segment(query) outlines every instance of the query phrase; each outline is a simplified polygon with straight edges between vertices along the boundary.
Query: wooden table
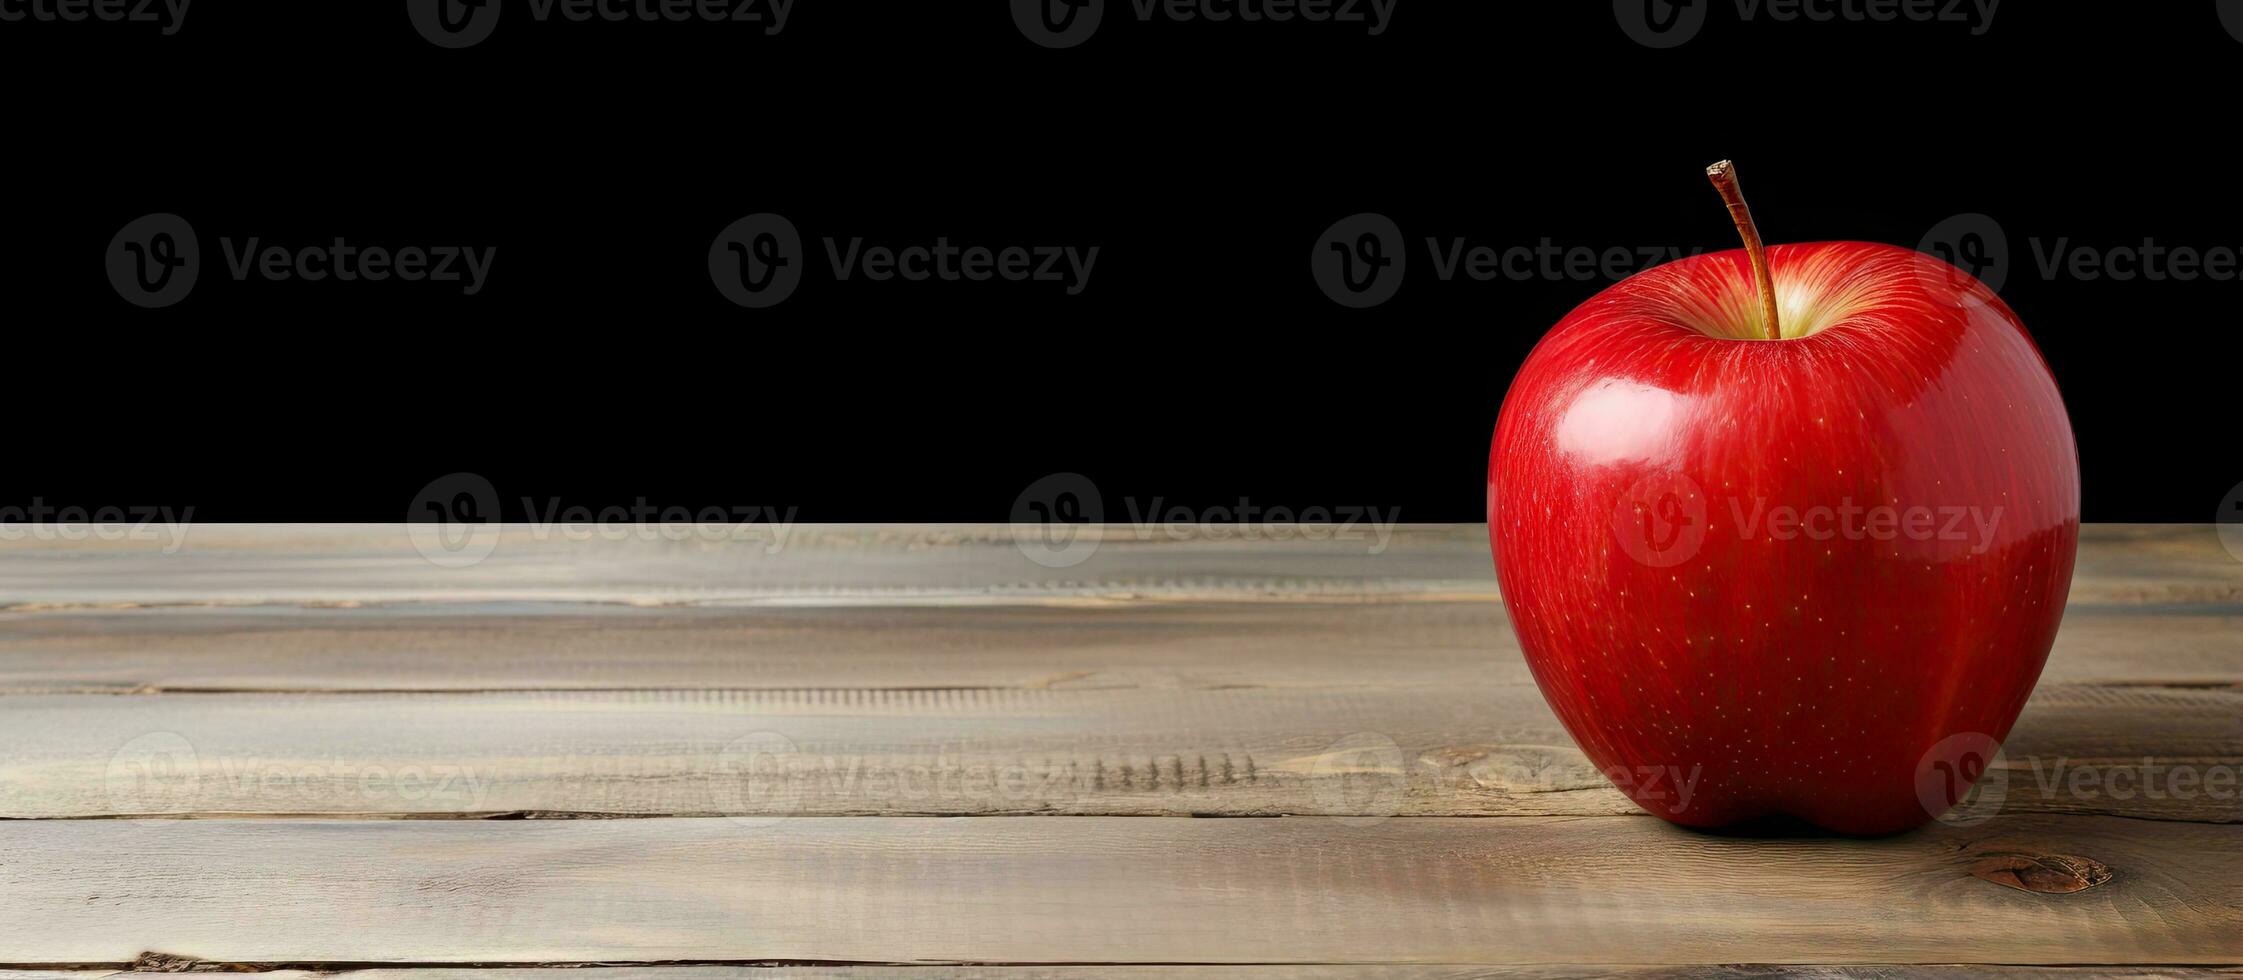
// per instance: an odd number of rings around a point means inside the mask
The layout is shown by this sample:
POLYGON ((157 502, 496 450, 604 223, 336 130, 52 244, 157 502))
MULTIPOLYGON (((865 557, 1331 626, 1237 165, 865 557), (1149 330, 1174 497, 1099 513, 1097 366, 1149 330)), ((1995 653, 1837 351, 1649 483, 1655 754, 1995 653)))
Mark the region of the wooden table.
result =
POLYGON ((719 540, 585 540, 511 527, 479 563, 440 568, 395 527, 193 527, 173 554, 163 541, 9 541, 0 552, 0 818, 0 867, 0 978, 127 969, 384 969, 401 980, 451 980, 506 968, 607 964, 575 978, 1258 976, 1706 975, 1692 964, 1897 965, 1877 976, 2070 964, 2072 975, 2181 974, 2243 963, 2243 807, 2232 779, 2243 762, 2243 568, 2208 527, 2092 527, 2086 532, 2069 614, 2038 691, 2008 744, 1999 812, 1882 840, 1722 837, 1679 830, 1632 808, 1574 750, 1532 684, 1496 596, 1482 527, 1403 527, 1391 538, 1257 540, 1111 530, 1080 565, 1038 565, 1004 528, 762 528, 719 540), (2119 793, 2111 774, 2169 787, 2182 766, 2199 792, 2119 793))

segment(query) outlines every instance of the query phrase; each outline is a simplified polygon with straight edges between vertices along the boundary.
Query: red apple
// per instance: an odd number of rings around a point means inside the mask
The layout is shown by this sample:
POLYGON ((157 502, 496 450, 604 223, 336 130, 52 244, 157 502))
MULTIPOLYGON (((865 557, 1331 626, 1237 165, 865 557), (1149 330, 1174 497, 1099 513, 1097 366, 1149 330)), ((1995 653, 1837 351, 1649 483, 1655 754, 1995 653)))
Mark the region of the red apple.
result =
POLYGON ((1887 834, 1918 825, 1951 805, 2012 727, 2042 668, 2062 616, 2076 553, 2080 492, 2075 442, 2053 376, 2015 314, 1987 287, 1959 269, 1912 250, 1855 241, 1761 247, 1726 164, 1714 170, 1748 248, 1688 258, 1624 279, 1571 312, 1533 350, 1507 393, 1491 450, 1487 513, 1502 597, 1540 690, 1588 757, 1643 809, 1683 825, 1709 827, 1786 814, 1844 834, 1887 834))

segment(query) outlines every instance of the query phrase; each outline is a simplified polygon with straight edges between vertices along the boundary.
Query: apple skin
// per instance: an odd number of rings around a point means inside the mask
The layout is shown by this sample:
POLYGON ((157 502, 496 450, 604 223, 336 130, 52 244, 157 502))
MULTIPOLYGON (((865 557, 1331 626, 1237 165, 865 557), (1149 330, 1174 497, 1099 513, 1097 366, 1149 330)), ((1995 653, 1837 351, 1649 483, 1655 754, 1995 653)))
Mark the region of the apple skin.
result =
POLYGON ((1847 242, 1773 246, 1768 251, 1787 340, 1741 339, 1760 330, 1751 269, 1744 250, 1693 256, 1618 282, 1568 315, 1532 351, 1505 397, 1489 460, 1487 514, 1502 599, 1540 690, 1590 760, 1643 809, 1684 826, 1714 827, 1783 814, 1855 836, 1900 832, 1934 817, 1958 796, 1923 793, 1930 773, 1972 777, 2013 725, 2039 676, 2063 615, 2078 539, 2080 488, 2075 440, 2052 374, 2015 314, 1976 278, 1926 255, 1888 245, 1847 242))

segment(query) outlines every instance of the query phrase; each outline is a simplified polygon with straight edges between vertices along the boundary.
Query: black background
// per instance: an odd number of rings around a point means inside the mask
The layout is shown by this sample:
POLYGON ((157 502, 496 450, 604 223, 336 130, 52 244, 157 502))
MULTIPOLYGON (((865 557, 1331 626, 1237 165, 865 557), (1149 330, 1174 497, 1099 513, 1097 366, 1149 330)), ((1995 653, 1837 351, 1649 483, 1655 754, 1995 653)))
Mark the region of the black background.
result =
POLYGON ((16 349, 4 407, 16 437, 0 505, 192 506, 201 520, 397 520, 431 479, 460 470, 488 476, 515 518, 525 497, 570 505, 793 506, 803 521, 1008 521, 1021 489, 1050 472, 1081 471, 1117 504, 1398 507, 1402 521, 1479 521, 1488 441, 1506 384, 1539 335, 1603 281, 1438 281, 1419 247, 1428 235, 1496 246, 1733 248, 1733 234, 1701 168, 1733 156, 1771 241, 1858 239, 1917 245, 1944 218, 1973 211, 1998 218, 2014 253, 2004 294, 2036 335, 2068 400, 2085 470, 2087 520, 2206 521, 2243 473, 2234 438, 2238 282, 2075 281, 2038 275, 2030 245, 2243 247, 2243 196, 2233 180, 2234 81, 2243 51, 2208 1, 2150 5, 2003 3, 1983 37, 1963 23, 1784 22, 1712 0, 1703 32, 1671 51, 1635 44, 1605 2, 1529 4, 1400 0, 1382 36, 1359 24, 1142 22, 1119 0, 1086 44, 1052 51, 1025 39, 1002 0, 896 4, 798 0, 778 36, 757 25, 537 22, 514 0, 487 42, 443 51, 413 31, 402 0, 311 3, 199 1, 175 37, 136 24, 0 23, 14 192, 1 238, 16 349), (779 307, 742 310, 715 292, 704 265, 711 239, 736 217, 784 213, 812 244, 827 234, 882 244, 1099 245, 1095 274, 1080 297, 1047 283, 836 282, 818 269, 779 307), (220 237, 280 243, 497 246, 491 282, 476 297, 439 283, 233 282, 222 273, 220 237), (1327 225, 1363 210, 1390 215, 1413 243, 1411 275, 1394 300, 1367 311, 1337 307, 1310 280, 1307 256, 1327 225), (125 222, 163 210, 193 221, 208 264, 190 298, 162 311, 128 306, 104 278, 101 253, 125 222))

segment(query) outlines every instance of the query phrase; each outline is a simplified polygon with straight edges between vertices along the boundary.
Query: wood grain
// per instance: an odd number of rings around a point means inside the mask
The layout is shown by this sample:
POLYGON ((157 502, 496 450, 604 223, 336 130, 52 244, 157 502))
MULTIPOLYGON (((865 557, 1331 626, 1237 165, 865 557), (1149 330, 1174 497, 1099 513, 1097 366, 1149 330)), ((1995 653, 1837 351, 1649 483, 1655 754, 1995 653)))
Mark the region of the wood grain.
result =
POLYGON ((35 610, 141 606, 525 601, 602 602, 645 605, 1122 602, 1141 599, 1351 597, 1405 593, 1493 593, 1485 529, 1475 526, 1364 527, 1263 540, 1159 528, 1090 528, 1083 532, 1103 541, 1087 559, 1060 568, 1039 564, 1009 526, 744 526, 707 541, 704 529, 674 528, 677 540, 635 533, 606 538, 593 529, 510 525, 494 533, 494 550, 474 564, 448 568, 421 554, 404 525, 193 525, 179 539, 52 541, 24 538, 0 541, 0 607, 35 610))
MULTIPOLYGON (((1532 686, 1459 684, 1444 688, 1160 690, 709 691, 405 694, 13 695, 0 715, 0 817, 60 817, 123 814, 473 814, 521 810, 637 814, 1212 814, 1598 815, 1636 812, 1578 752, 1532 686)), ((2243 690, 2043 685, 2008 742, 2007 811, 2102 813, 2184 820, 2243 821, 2243 690), (2154 781, 2107 787, 2104 772, 2182 762, 2195 772, 2188 796, 2144 792, 2154 781)))
MULTIPOLYGON (((0 609, 41 610, 167 605, 352 604, 413 602, 578 601, 635 604, 830 604, 1110 602, 1254 598, 1264 600, 1494 594, 1494 578, 1485 528, 1481 525, 1370 527, 1256 538, 1231 531, 1152 526, 1085 529, 1103 542, 1082 562, 1057 569, 1037 563, 1010 526, 744 526, 708 541, 691 529, 675 529, 682 541, 632 534, 613 541, 587 529, 510 525, 494 533, 494 551, 471 566, 441 567, 416 550, 404 525, 192 525, 173 540, 156 531, 132 540, 50 540, 19 536, 0 541, 0 609)), ((2074 603, 2243 603, 2243 565, 2226 552, 2210 525, 2096 525, 2084 527, 2074 603)))
MULTIPOLYGON (((1925 965, 1718 965, 1658 966, 1610 964, 1562 965, 1178 965, 1047 966, 1043 965, 763 965, 655 964, 623 967, 559 964, 571 972, 557 976, 550 967, 351 968, 344 975, 350 980, 1100 980, 1527 980, 1598 980, 1612 976, 1639 980, 1949 980, 1953 978, 2044 978, 2050 980, 2185 980, 2243 976, 2237 967, 1925 965)), ((169 970, 158 972, 0 970, 0 980, 99 980, 106 977, 175 976, 181 966, 210 970, 219 964, 156 957, 169 970)), ((262 980, 322 980, 339 975, 329 971, 277 969, 258 971, 262 980)))
POLYGON ((865 606, 842 608, 646 608, 593 604, 417 604, 349 609, 286 606, 0 614, 0 691, 257 690, 791 689, 1364 687, 1435 686, 1460 680, 1531 684, 1498 601, 1482 598, 1467 602, 1149 603, 1091 607, 865 606))
MULTIPOLYGON (((0 694, 155 690, 398 691, 592 689, 780 689, 1390 687, 1533 683, 1499 601, 1481 597, 1458 601, 1136 603, 1087 606, 858 606, 842 608, 647 608, 591 603, 408 604, 344 609, 287 605, 0 613, 0 694)), ((2243 687, 2243 606, 2086 606, 2069 610, 2043 682, 2243 687)))
MULTIPOLYGON (((1034 563, 1007 527, 749 527, 720 540, 601 540, 514 526, 485 561, 451 569, 422 558, 399 527, 200 526, 173 551, 157 541, 0 541, 0 817, 48 818, 0 823, 0 965, 123 968, 150 951, 239 966, 645 964, 577 973, 699 980, 800 961, 777 975, 871 977, 1102 977, 1129 963, 1140 976, 2012 976, 2018 964, 2104 964, 2066 975, 2199 975, 2181 965, 2243 964, 2243 568, 2205 527, 2087 527, 2069 613, 2044 677, 1971 817, 1878 841, 1704 836, 1643 817, 1585 763, 1534 690, 1496 596, 1482 527, 1406 527, 1336 539, 1236 540, 1162 529, 1106 528, 1088 561, 1060 569, 1034 563), (644 820, 357 819, 591 815, 644 820), (2193 775, 2189 796, 2160 793, 2177 765, 2193 775), (155 814, 222 819, 74 819, 155 814)), ((543 970, 364 970, 369 980, 530 980, 543 970)))
POLYGON ((1395 819, 1357 827, 1333 819, 1207 820, 1157 818, 793 818, 747 828, 726 819, 526 822, 42 821, 0 823, 0 963, 122 964, 150 950, 220 961, 470 963, 698 960, 1080 963, 1551 963, 1898 962, 2233 964, 2243 960, 2243 827, 2168 823, 2145 835, 2139 820, 2036 816, 1971 829, 1940 826, 1886 840, 1740 839, 1697 834, 1641 818, 1395 819), (1970 867, 1992 856, 2053 853, 2087 856, 2113 869, 2108 883, 2067 895, 2031 894, 1973 877, 1970 867))

